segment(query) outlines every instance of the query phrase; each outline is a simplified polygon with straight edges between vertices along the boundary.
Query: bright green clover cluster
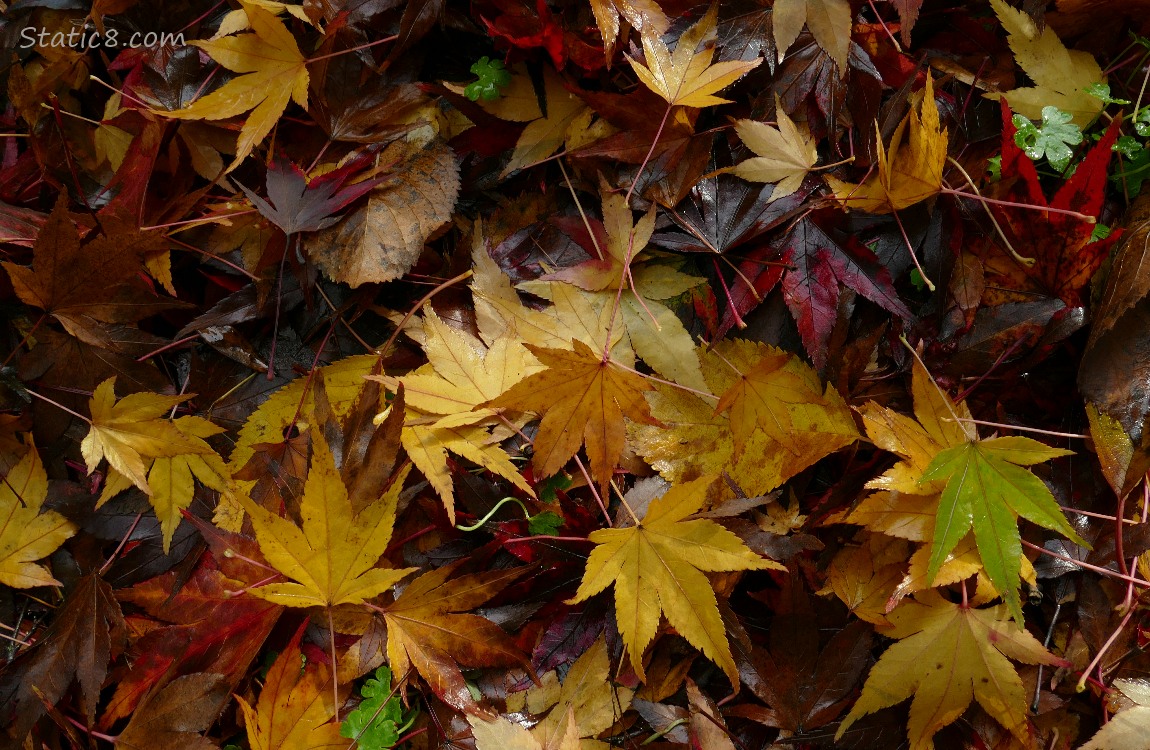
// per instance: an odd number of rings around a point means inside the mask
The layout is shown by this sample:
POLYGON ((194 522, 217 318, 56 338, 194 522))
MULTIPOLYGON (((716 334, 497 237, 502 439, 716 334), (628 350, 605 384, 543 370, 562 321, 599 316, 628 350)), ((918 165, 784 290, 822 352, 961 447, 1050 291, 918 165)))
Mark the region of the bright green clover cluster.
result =
POLYGON ((490 60, 486 55, 471 66, 470 71, 480 78, 466 87, 464 93, 472 101, 482 100, 491 101, 497 99, 502 95, 502 89, 511 84, 511 75, 504 67, 503 63, 498 60, 490 60))
POLYGON ((360 750, 386 750, 394 747, 400 736, 414 721, 414 714, 404 721, 400 699, 390 690, 391 672, 387 666, 381 666, 375 672, 374 677, 367 679, 359 689, 363 699, 357 708, 349 714, 340 726, 340 736, 355 740, 360 750))

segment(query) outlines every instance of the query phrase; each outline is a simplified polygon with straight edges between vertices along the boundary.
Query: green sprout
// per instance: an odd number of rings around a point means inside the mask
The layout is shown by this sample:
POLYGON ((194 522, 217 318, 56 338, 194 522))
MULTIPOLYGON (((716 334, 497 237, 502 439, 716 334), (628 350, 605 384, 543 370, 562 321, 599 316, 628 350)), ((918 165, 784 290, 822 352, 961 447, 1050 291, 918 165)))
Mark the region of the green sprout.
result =
POLYGON ((480 78, 466 87, 464 93, 471 101, 476 101, 481 98, 486 101, 490 101, 500 98, 503 88, 511 84, 511 75, 504 67, 503 63, 498 60, 490 60, 486 55, 471 66, 470 71, 480 78))

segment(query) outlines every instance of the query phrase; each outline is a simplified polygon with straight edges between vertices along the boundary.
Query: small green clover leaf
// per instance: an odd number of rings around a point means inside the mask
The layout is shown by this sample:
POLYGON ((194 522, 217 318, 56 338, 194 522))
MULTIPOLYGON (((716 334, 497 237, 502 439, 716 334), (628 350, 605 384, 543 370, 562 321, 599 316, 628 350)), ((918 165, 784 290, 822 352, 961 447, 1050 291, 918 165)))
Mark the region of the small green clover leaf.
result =
POLYGON ((487 101, 498 99, 501 95, 501 89, 511 84, 511 75, 504 67, 503 63, 498 60, 490 60, 486 55, 471 66, 470 71, 479 77, 479 80, 472 83, 466 87, 464 93, 470 100, 475 101, 481 98, 487 101))
POLYGON ((1051 167, 1060 172, 1065 171, 1073 154, 1070 146, 1080 144, 1084 137, 1079 127, 1071 123, 1072 115, 1052 106, 1047 106, 1042 109, 1042 124, 1040 128, 1023 115, 1014 115, 1013 122, 1016 128, 1015 143, 1033 160, 1037 160, 1045 156, 1051 167))
POLYGON ((385 750, 394 747, 400 735, 411 723, 411 718, 404 724, 400 699, 390 690, 391 672, 387 666, 380 666, 373 677, 367 679, 359 689, 363 699, 357 708, 348 715, 340 725, 340 736, 355 740, 360 750, 385 750))
POLYGON ((1097 82, 1088 86, 1083 89, 1085 93, 1099 99, 1106 105, 1113 104, 1126 105, 1130 103, 1130 100, 1112 98, 1110 87, 1107 83, 1097 82))
POLYGON ((1134 118, 1134 127, 1138 135, 1145 137, 1150 135, 1150 107, 1144 107, 1138 112, 1134 118))
POLYGON ((551 511, 544 511, 536 515, 528 518, 528 525, 529 533, 534 536, 553 536, 565 522, 563 518, 557 514, 551 511))
POLYGON ((1112 148, 1113 151, 1120 153, 1127 159, 1135 159, 1139 152, 1143 151, 1143 146, 1134 136, 1124 135, 1117 139, 1112 148))
POLYGON ((1001 166, 1002 156, 998 155, 988 160, 987 167, 987 171, 991 182, 998 182, 1001 178, 1001 166))
POLYGON ((1143 181, 1150 178, 1150 149, 1142 149, 1122 165, 1122 169, 1111 175, 1110 179, 1122 187, 1129 195, 1136 195, 1140 192, 1143 181))

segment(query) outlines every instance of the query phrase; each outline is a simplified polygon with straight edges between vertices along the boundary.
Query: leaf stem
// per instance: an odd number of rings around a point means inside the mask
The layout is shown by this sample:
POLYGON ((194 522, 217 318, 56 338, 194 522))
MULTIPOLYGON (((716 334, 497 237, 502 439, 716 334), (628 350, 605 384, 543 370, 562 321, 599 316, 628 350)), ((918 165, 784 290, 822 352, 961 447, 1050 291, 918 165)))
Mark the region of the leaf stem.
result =
POLYGON ((31 338, 36 331, 47 317, 49 313, 42 313, 30 330, 12 350, 0 365, 0 370, 7 366, 15 355, 31 338))
POLYGON ((236 264, 224 258, 170 236, 166 236, 166 240, 187 249, 200 253, 211 259, 221 263, 229 267, 253 281, 260 281, 259 277, 236 264))
POLYGON ((625 197, 625 202, 629 203, 632 194, 648 162, 652 155, 664 129, 670 113, 674 105, 669 103, 666 109, 658 127, 651 145, 643 161, 640 165, 635 177, 625 197))
POLYGON ((1089 439, 1089 436, 1084 434, 1053 431, 1016 425, 966 418, 957 417, 953 418, 942 418, 946 421, 965 423, 970 423, 978 425, 1043 434, 1054 437, 1074 438, 1081 439, 1089 439))
POLYGON ((488 513, 473 524, 466 526, 456 523, 455 528, 461 531, 468 532, 477 530, 486 524, 502 506, 509 502, 513 502, 519 505, 524 513, 525 519, 530 520, 531 515, 522 501, 517 498, 510 496, 505 496, 494 505, 488 512, 488 513))
POLYGON ((936 286, 925 273, 910 241, 907 233, 897 211, 891 211, 906 246, 914 264, 928 290, 932 292, 936 291, 936 286))
POLYGON ((142 513, 138 513, 124 536, 120 541, 118 546, 108 558, 98 571, 98 575, 104 575, 127 543, 134 532, 142 517, 142 513))
POLYGON ((1100 665, 1101 660, 1106 653, 1113 645, 1130 620, 1137 608, 1130 607, 1117 627, 1098 651, 1088 666, 1084 669, 1080 678, 1075 686, 1076 692, 1084 692, 1088 676, 1094 669, 1100 665))
POLYGON ((1049 206, 1039 206, 1035 205, 989 198, 978 194, 969 193, 944 186, 941 186, 940 192, 985 203, 1049 213, 1065 215, 1079 219, 1089 224, 1097 224, 1097 218, 1071 209, 1062 209, 1049 206))
POLYGON ((92 422, 89 418, 61 404, 26 387, 22 390, 30 395, 57 407, 69 414, 82 420, 91 426, 92 422))
POLYGON ((399 39, 399 35, 393 35, 378 40, 342 50, 312 58, 305 59, 305 63, 309 64, 355 52, 399 39))
POLYGON ((1127 575, 1123 575, 1114 571, 1087 563, 1046 549, 1023 539, 1021 544, 1048 556, 1068 562, 1078 567, 1092 571, 1096 573, 1120 580, 1126 581, 1145 588, 1150 588, 1150 581, 1127 575))
MULTIPOLYGON (((1027 267, 1031 267, 1036 263, 1035 259, 1022 256, 1015 250, 987 203, 983 202, 982 206, 1000 238, 1011 256, 1018 262, 1027 267)), ((982 197, 976 184, 969 174, 959 162, 948 156, 948 161, 957 168, 976 195, 982 197)))

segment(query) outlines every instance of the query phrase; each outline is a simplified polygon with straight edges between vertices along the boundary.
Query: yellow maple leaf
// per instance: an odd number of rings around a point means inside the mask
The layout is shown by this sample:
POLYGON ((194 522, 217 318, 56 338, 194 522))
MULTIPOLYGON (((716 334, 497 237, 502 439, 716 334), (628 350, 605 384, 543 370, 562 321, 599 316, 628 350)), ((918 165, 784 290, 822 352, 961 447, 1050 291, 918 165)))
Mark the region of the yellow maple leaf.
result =
MULTIPOLYGON (((237 698, 244 715, 248 739, 252 750, 318 750, 325 748, 344 750, 350 741, 340 736, 340 723, 335 720, 336 708, 333 704, 334 695, 330 685, 332 677, 329 668, 320 662, 304 661, 299 645, 304 630, 302 626, 287 647, 270 667, 257 703, 254 709, 242 696, 237 698)), ((340 685, 339 690, 340 700, 346 699, 348 685, 340 685)))
MULTIPOLYGON (((422 317, 423 336, 422 345, 430 363, 403 377, 367 376, 383 383, 393 391, 402 384, 407 407, 401 441, 410 458, 440 495, 451 522, 455 523, 453 480, 447 464, 447 452, 464 457, 507 479, 532 497, 533 490, 498 444, 510 434, 493 410, 475 407, 499 396, 515 383, 543 368, 522 344, 508 335, 501 335, 488 347, 471 335, 445 324, 429 306, 422 317), (496 425, 494 433, 487 425, 496 425)), ((375 418, 378 424, 388 412, 383 412, 375 418)))
POLYGON ((592 738, 613 726, 630 706, 635 691, 624 686, 614 685, 610 678, 610 664, 605 639, 601 637, 574 662, 564 678, 556 706, 531 731, 544 747, 561 746, 567 737, 592 738))
POLYGON ((309 77, 305 60, 293 36, 278 18, 258 6, 241 2, 253 32, 212 40, 198 40, 191 42, 204 50, 225 68, 241 74, 217 90, 178 110, 155 112, 164 116, 185 119, 220 120, 251 112, 240 131, 235 158, 228 170, 234 169, 270 132, 292 99, 303 108, 307 107, 309 77))
POLYGON ((334 458, 319 430, 312 434, 313 454, 300 508, 303 528, 259 506, 246 497, 237 498, 251 517, 261 551, 270 564, 295 583, 274 583, 250 590, 251 594, 285 606, 302 607, 359 604, 389 588, 417 568, 399 569, 375 567, 390 541, 395 518, 396 503, 408 469, 401 471, 385 494, 357 515, 353 514, 347 490, 334 463, 334 458))
POLYGON ((166 396, 147 392, 132 394, 116 402, 114 391, 116 377, 112 376, 98 385, 90 399, 91 429, 80 445, 89 473, 96 469, 102 459, 106 458, 110 466, 146 493, 153 494, 146 475, 148 466, 145 460, 188 454, 211 454, 213 449, 201 440, 186 436, 170 421, 161 416, 191 395, 166 396))
POLYGON ((994 11, 1009 35, 1008 42, 1018 64, 1036 85, 999 93, 985 94, 986 98, 995 99, 1005 98, 1013 110, 1037 121, 1042 119, 1041 110, 1046 106, 1053 106, 1072 115, 1072 122, 1085 129, 1098 115, 1105 104, 1102 100, 1085 92, 1087 87, 1105 80, 1105 75, 1094 57, 1088 52, 1067 49, 1050 26, 1046 26, 1040 31, 1033 19, 1023 11, 1012 7, 1002 0, 991 0, 994 11))
POLYGON ((791 414, 804 405, 819 407, 823 399, 823 390, 817 378, 809 368, 787 367, 794 360, 793 356, 779 350, 770 351, 769 347, 763 357, 745 372, 739 372, 736 380, 723 394, 715 408, 715 413, 728 412, 736 449, 742 449, 754 430, 761 430, 781 445, 789 448, 791 437, 797 430, 791 414))
MULTIPOLYGON (((297 378, 277 390, 249 415, 238 435, 228 463, 228 474, 233 476, 242 470, 255 454, 258 446, 263 443, 278 443, 284 440, 285 430, 294 428, 302 432, 314 417, 314 396, 309 384, 316 378, 323 378, 331 410, 336 417, 341 419, 347 415, 365 383, 364 377, 370 374, 378 359, 375 355, 356 355, 335 362, 318 370, 310 381, 307 377, 297 378)), ((239 532, 244 518, 243 508, 236 497, 224 496, 214 512, 213 523, 228 531, 239 532)), ((231 492, 237 496, 248 494, 257 483, 253 480, 235 480, 231 492)))
POLYGON ((592 475, 605 489, 625 444, 625 417, 637 422, 656 424, 643 397, 643 392, 652 388, 642 376, 620 368, 579 340, 572 340, 573 351, 530 346, 529 350, 548 368, 521 381, 499 397, 486 403, 489 407, 541 413, 542 417, 534 442, 533 465, 539 477, 553 476, 576 453, 582 443, 586 447, 592 475))
MULTIPOLYGON (((540 680, 546 688, 528 690, 527 705, 531 706, 534 698, 545 696, 546 704, 530 708, 533 714, 550 709, 546 717, 529 730, 502 717, 491 720, 473 716, 469 717, 478 750, 582 750, 606 748, 606 744, 592 738, 614 725, 630 706, 634 691, 626 687, 613 685, 610 679, 610 664, 604 638, 600 638, 573 663, 559 689, 557 673, 551 671, 540 680)), ((523 697, 523 692, 508 696, 508 712, 512 710, 510 703, 516 696, 523 697)))
POLYGON ((1061 660, 1048 653, 1037 639, 1012 622, 1004 607, 977 609, 948 602, 932 590, 902 604, 888 616, 894 627, 885 634, 901 640, 889 647, 871 670, 860 697, 837 731, 837 741, 858 718, 913 697, 907 727, 912 750, 933 750, 933 734, 957 719, 974 699, 1024 745, 1029 743, 1025 689, 1009 658, 1028 664, 1063 664, 1061 660))
POLYGON ((588 537, 596 545, 589 558, 581 584, 570 604, 581 602, 613 585, 618 627, 631 662, 641 679, 646 679, 642 663, 643 653, 655 635, 663 614, 678 633, 724 670, 733 685, 740 684, 713 588, 703 572, 774 569, 783 570, 783 566, 754 554, 738 537, 710 519, 684 520, 701 509, 713 477, 706 477, 671 488, 662 498, 652 501, 642 522, 630 527, 597 530, 588 537))
POLYGON ((864 183, 858 184, 842 181, 828 175, 826 181, 845 208, 876 214, 891 213, 908 207, 937 194, 940 190, 947 151, 948 131, 941 128, 938 110, 935 102, 932 78, 928 72, 920 114, 911 110, 895 130, 889 146, 884 148, 876 121, 877 157, 874 171, 864 183))
POLYGON ((433 423, 441 428, 496 422, 493 409, 475 408, 480 404, 496 398, 522 379, 543 369, 521 342, 507 334, 501 335, 488 346, 471 335, 444 323, 429 305, 422 316, 423 336, 422 347, 428 359, 428 364, 403 377, 369 376, 394 390, 400 383, 404 386, 406 407, 428 414, 442 416, 433 423))
POLYGON ((670 106, 681 105, 697 108, 730 103, 714 94, 760 64, 761 60, 747 61, 729 61, 712 64, 714 53, 713 43, 716 36, 717 4, 713 4, 702 19, 682 34, 673 54, 654 30, 643 30, 642 43, 647 65, 638 62, 628 56, 628 60, 638 77, 647 87, 667 101, 670 106))
MULTIPOLYGON (((667 481, 678 482, 727 471, 744 492, 763 495, 825 456, 855 441, 858 435, 850 408, 834 388, 827 387, 814 403, 788 407, 785 414, 794 428, 782 443, 755 424, 744 422, 743 443, 737 444, 729 411, 716 411, 717 396, 707 397, 657 382, 647 396, 652 415, 662 423, 660 427, 637 425, 632 431, 632 445, 667 481)), ((760 362, 786 356, 785 374, 808 384, 805 389, 818 396, 818 376, 798 358, 763 344, 737 339, 718 342, 713 349, 699 348, 698 356, 708 393, 733 394, 743 373, 753 372, 760 362)))
POLYGON ((840 76, 846 74, 850 39, 853 24, 850 3, 846 0, 776 0, 773 6, 772 22, 778 57, 781 62, 790 46, 794 43, 805 24, 809 29, 817 44, 830 55, 838 67, 840 76))
POLYGON ((569 131, 582 113, 588 110, 587 105, 577 96, 565 88, 561 78, 549 67, 545 67, 543 73, 545 97, 547 108, 546 116, 542 116, 528 123, 518 138, 510 159, 499 174, 501 178, 539 162, 552 155, 564 142, 569 131))
POLYGON ((770 202, 794 193, 818 160, 816 140, 812 137, 806 125, 798 126, 789 118, 776 99, 776 113, 777 125, 773 127, 765 123, 747 119, 736 120, 735 127, 738 136, 757 156, 746 160, 735 166, 733 173, 740 178, 750 181, 775 183, 775 188, 769 198, 770 202))
MULTIPOLYGON (((226 430, 201 417, 187 415, 174 420, 173 424, 187 440, 202 448, 206 452, 154 458, 146 478, 151 492, 149 500, 160 523, 164 552, 168 554, 173 535, 181 520, 183 510, 189 507, 194 497, 195 479, 217 492, 226 493, 230 491, 230 476, 224 461, 203 439, 222 433, 226 430)), ((109 470, 102 493, 96 504, 97 509, 113 497, 133 486, 130 480, 113 468, 109 470)))
POLYGON ((609 65, 611 60, 615 44, 620 31, 620 17, 642 34, 663 35, 671 22, 655 0, 590 0, 591 7, 603 40, 605 56, 609 65))
POLYGON ((26 453, 9 471, 0 484, 0 584, 16 588, 62 585, 45 567, 34 562, 51 554, 66 540, 75 534, 77 526, 55 511, 40 512, 48 491, 47 477, 34 445, 29 445, 26 453))
POLYGON ((680 295, 702 282, 702 278, 686 275, 664 264, 645 263, 644 251, 656 225, 654 206, 636 222, 624 196, 611 188, 601 176, 600 184, 605 242, 595 242, 600 256, 545 276, 539 282, 525 282, 520 288, 547 298, 554 289, 545 281, 555 280, 569 283, 591 294, 598 309, 613 310, 618 305, 628 338, 636 354, 661 375, 690 388, 705 389, 695 350, 695 342, 676 314, 660 301, 680 295))

